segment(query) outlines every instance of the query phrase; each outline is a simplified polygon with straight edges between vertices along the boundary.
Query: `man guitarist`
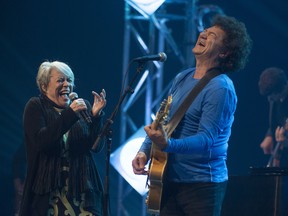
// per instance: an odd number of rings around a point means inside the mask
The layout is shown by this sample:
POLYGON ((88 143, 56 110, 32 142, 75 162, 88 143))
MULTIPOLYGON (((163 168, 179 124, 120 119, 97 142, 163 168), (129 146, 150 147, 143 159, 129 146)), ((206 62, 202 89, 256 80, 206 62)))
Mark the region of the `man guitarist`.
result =
POLYGON ((287 132, 288 105, 288 87, 287 78, 286 74, 283 69, 276 67, 270 67, 263 70, 260 75, 258 85, 260 94, 267 97, 269 104, 269 126, 266 133, 264 138, 259 146, 263 149, 264 154, 272 154, 268 163, 266 167, 288 167, 288 149, 287 145, 283 145, 283 140, 282 140, 284 132, 285 127, 287 132), (277 136, 281 138, 277 141, 277 136))
POLYGON ((212 26, 200 33, 196 44, 192 50, 196 59, 196 67, 185 70, 176 76, 169 93, 173 97, 167 120, 168 124, 185 97, 208 71, 217 69, 221 74, 211 79, 197 96, 187 110, 171 136, 167 135, 166 127, 161 124, 156 128, 148 125, 144 128, 147 136, 140 149, 132 162, 134 174, 146 174, 150 172, 144 167, 150 158, 151 143, 155 144, 162 151, 168 153, 168 160, 165 174, 160 213, 161 216, 220 216, 222 202, 225 194, 228 175, 226 163, 228 142, 236 108, 237 98, 233 83, 226 73, 243 69, 247 61, 251 48, 252 42, 244 24, 232 17, 224 16, 217 16, 214 20, 212 26))

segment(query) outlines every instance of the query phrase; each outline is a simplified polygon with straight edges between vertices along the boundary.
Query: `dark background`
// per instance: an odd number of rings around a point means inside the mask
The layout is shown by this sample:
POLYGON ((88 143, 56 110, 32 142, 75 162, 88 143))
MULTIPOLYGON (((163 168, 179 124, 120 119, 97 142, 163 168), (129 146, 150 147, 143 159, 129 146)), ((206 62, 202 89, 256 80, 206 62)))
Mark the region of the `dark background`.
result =
MULTIPOLYGON (((68 63, 74 72, 76 79, 76 92, 82 97, 92 101, 91 90, 99 92, 102 88, 106 89, 108 103, 106 109, 107 118, 113 110, 119 96, 122 79, 122 71, 124 19, 124 0, 115 1, 99 0, 95 1, 57 0, 44 1, 40 0, 2 0, 0 4, 0 89, 2 94, 0 102, 0 197, 0 203, 1 215, 12 215, 13 198, 12 175, 12 159, 17 149, 22 144, 22 114, 26 102, 32 96, 39 95, 35 80, 39 64, 45 60, 58 60, 68 63)), ((236 88, 239 100, 229 146, 228 164, 231 175, 246 175, 250 166, 264 166, 268 160, 268 156, 263 155, 259 145, 265 133, 268 122, 268 105, 266 99, 259 95, 257 86, 259 74, 267 67, 276 66, 288 71, 288 59, 287 55, 288 45, 288 3, 284 0, 231 0, 207 1, 198 1, 198 4, 215 4, 221 7, 227 15, 234 16, 245 23, 254 43, 250 60, 245 70, 231 76, 236 88)), ((141 197, 132 190, 129 195, 128 201, 122 200, 124 215, 138 215, 141 208, 141 197)), ((118 173, 111 167, 110 189, 111 188, 110 202, 113 216, 119 200, 117 196, 118 173)), ((113 140, 112 151, 119 146, 119 116, 117 116, 113 128, 113 140)), ((97 161, 101 175, 105 176, 105 150, 98 156, 97 161)), ((164 67, 166 79, 172 78, 179 69, 176 64, 175 67, 164 67)), ((167 58, 167 63, 174 61, 176 57, 172 55, 167 58)), ((140 113, 138 118, 143 118, 140 113)), ((177 32, 177 28, 172 31, 177 32)))

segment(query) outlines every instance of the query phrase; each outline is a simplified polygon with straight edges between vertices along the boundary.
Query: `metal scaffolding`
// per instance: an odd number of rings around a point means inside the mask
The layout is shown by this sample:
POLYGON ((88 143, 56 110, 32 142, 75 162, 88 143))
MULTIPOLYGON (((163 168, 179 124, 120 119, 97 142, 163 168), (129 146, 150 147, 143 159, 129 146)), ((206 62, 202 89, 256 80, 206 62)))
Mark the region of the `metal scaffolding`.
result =
MULTIPOLYGON (((170 57, 178 64, 178 69, 186 68, 195 64, 192 54, 192 49, 196 41, 198 32, 203 26, 203 20, 199 20, 198 17, 203 18, 204 14, 214 10, 211 6, 199 7, 196 0, 166 0, 154 14, 147 16, 141 14, 125 1, 125 14, 123 52, 123 69, 122 67, 123 86, 127 86, 129 82, 129 73, 127 73, 127 69, 131 55, 134 58, 139 55, 149 55, 161 52, 169 52, 167 63, 170 57), (177 27, 176 34, 172 29, 177 27), (178 36, 178 40, 174 38, 178 36)), ((143 125, 151 124, 152 119, 151 117, 167 93, 171 82, 165 83, 164 89, 164 64, 166 67, 166 62, 150 61, 146 66, 141 74, 138 82, 132 90, 133 94, 124 99, 120 109, 120 145, 124 144, 128 137, 137 131, 143 125), (132 108, 139 99, 144 104, 143 111, 144 115, 132 108), (145 118, 139 120, 139 116, 145 118)), ((119 175, 117 212, 117 216, 121 216, 125 209, 123 209, 122 203, 125 198, 123 194, 127 194, 132 188, 123 188, 123 179, 119 175)), ((142 215, 146 215, 145 206, 145 197, 143 197, 143 204, 142 215)))

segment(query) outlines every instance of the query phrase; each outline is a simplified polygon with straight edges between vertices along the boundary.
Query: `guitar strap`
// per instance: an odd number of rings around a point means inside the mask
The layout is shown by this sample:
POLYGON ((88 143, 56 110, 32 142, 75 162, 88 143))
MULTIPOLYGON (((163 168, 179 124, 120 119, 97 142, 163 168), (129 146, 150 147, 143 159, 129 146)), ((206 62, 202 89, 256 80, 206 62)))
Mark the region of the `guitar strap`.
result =
POLYGON ((184 115, 186 111, 192 103, 196 97, 200 92, 206 85, 211 79, 221 74, 220 69, 218 68, 210 68, 206 73, 199 81, 195 86, 189 93, 183 101, 177 110, 171 118, 169 122, 165 125, 165 129, 167 133, 168 137, 170 137, 172 133, 179 123, 184 115))

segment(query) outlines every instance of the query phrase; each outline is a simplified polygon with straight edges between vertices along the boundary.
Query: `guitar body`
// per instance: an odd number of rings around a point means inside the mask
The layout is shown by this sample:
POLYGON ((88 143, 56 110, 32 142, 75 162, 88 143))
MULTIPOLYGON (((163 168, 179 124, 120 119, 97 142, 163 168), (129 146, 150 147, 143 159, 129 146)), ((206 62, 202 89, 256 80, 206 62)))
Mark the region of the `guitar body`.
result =
POLYGON ((153 214, 159 214, 160 212, 162 193, 163 185, 163 181, 165 173, 166 166, 168 158, 168 154, 164 152, 163 152, 159 149, 153 144, 152 143, 153 152, 153 156, 151 160, 151 164, 149 174, 149 179, 150 183, 149 187, 148 196, 146 201, 147 207, 147 212, 153 214))
MULTIPOLYGON (((149 188, 148 195, 146 201, 147 208, 147 212, 151 214, 159 214, 160 212, 162 193, 163 187, 163 183, 166 167, 168 158, 168 154, 160 149, 152 142, 151 153, 151 159, 149 167, 149 173, 148 177, 149 183, 149 188)), ((157 113, 156 118, 152 124, 152 128, 155 129, 165 120, 168 115, 170 105, 172 101, 172 96, 169 96, 168 99, 163 102, 162 103, 158 112, 157 113)))

